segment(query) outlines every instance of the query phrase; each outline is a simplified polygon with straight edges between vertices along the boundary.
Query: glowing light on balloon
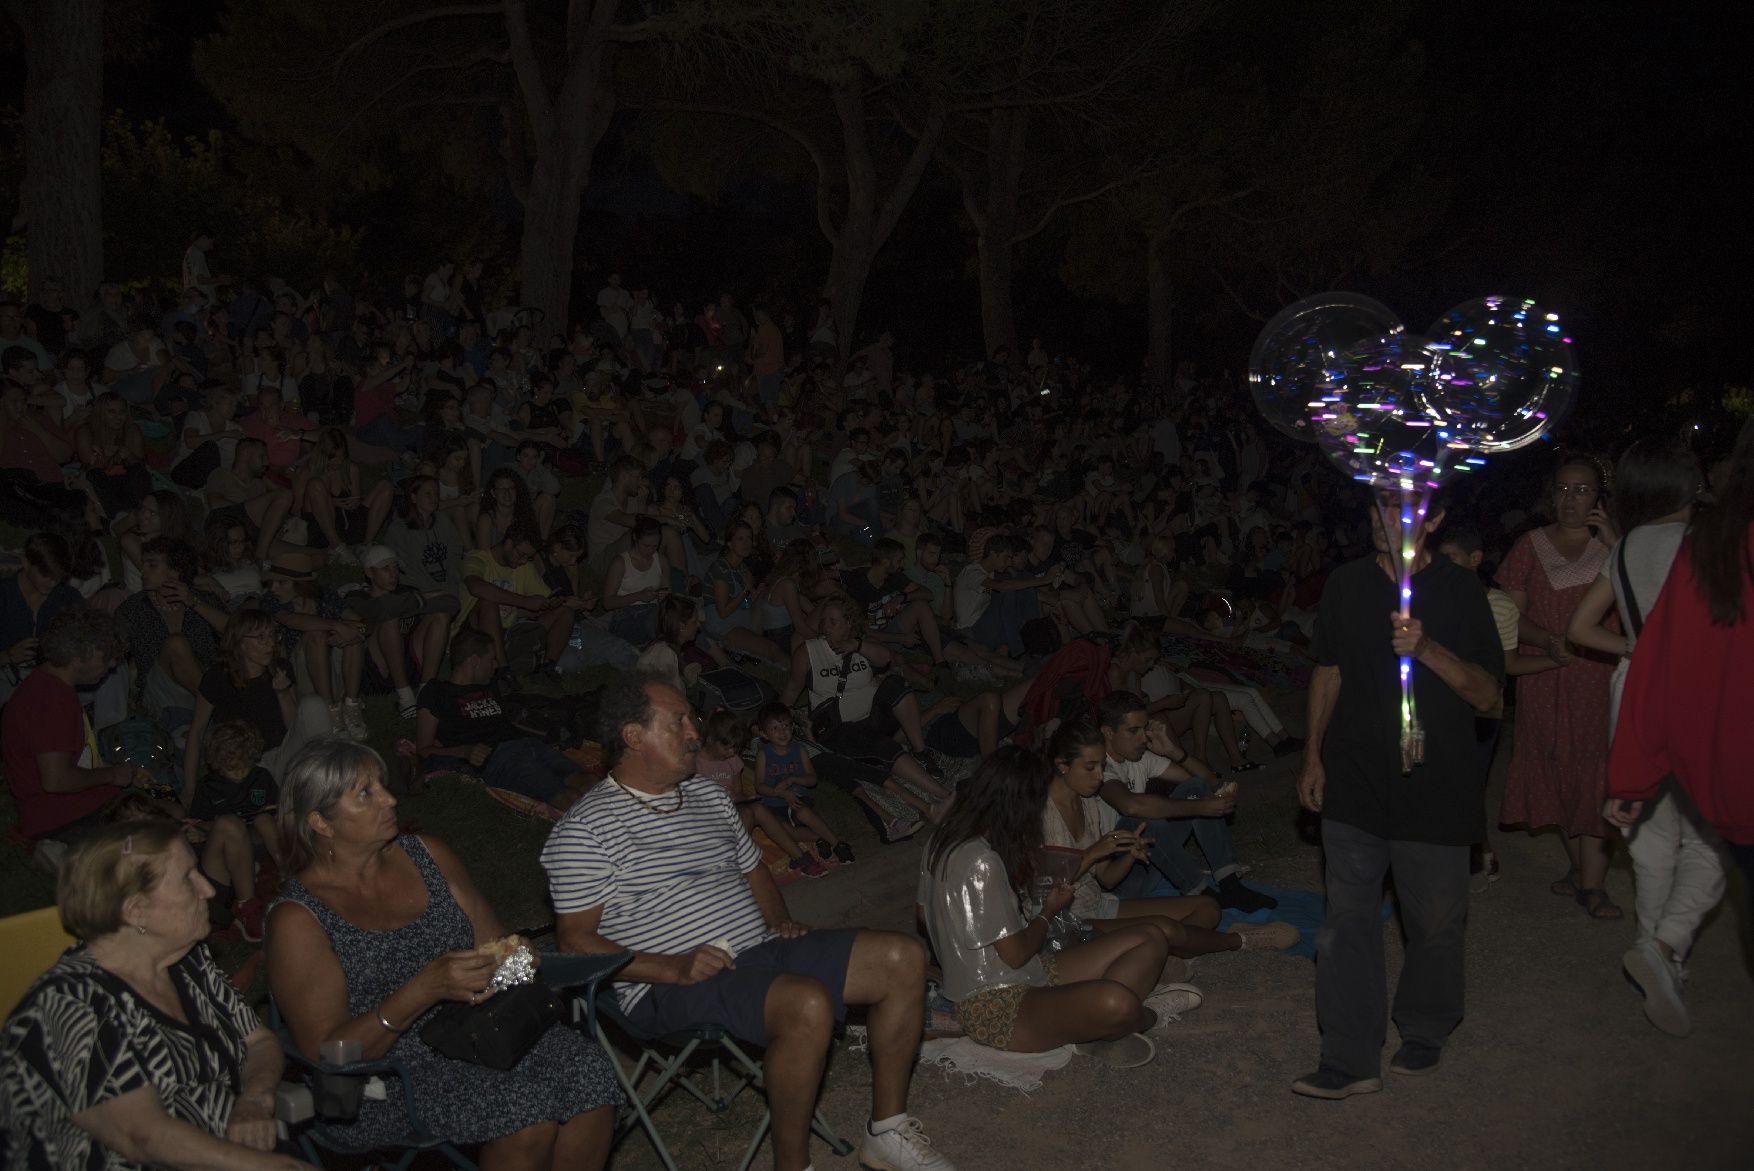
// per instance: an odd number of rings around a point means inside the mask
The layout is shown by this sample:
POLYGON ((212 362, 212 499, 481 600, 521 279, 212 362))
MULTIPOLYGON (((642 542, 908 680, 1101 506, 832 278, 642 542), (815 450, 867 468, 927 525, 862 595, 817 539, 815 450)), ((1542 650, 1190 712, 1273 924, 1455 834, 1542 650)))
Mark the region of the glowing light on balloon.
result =
POLYGON ((1333 381, 1339 356, 1366 341, 1398 333, 1404 328, 1392 312, 1381 303, 1354 293, 1332 292, 1308 297, 1285 308, 1266 324, 1253 346, 1249 364, 1249 377, 1254 401, 1264 417, 1283 434, 1302 442, 1316 440, 1307 408, 1322 387, 1333 381))
MULTIPOLYGON (((1546 436, 1567 413, 1575 397, 1579 375, 1574 342, 1558 315, 1531 300, 1491 295, 1458 305, 1439 318, 1425 338, 1408 334, 1387 307, 1355 293, 1328 293, 1298 301, 1271 320, 1257 339, 1250 358, 1250 387, 1259 410, 1278 430, 1297 440, 1314 440, 1345 475, 1372 486, 1396 572, 1401 616, 1411 616, 1411 570, 1433 491, 1452 476, 1484 466, 1484 455, 1514 450, 1546 436)), ((1414 703, 1411 658, 1400 658, 1403 770, 1423 760, 1424 734, 1414 703)))

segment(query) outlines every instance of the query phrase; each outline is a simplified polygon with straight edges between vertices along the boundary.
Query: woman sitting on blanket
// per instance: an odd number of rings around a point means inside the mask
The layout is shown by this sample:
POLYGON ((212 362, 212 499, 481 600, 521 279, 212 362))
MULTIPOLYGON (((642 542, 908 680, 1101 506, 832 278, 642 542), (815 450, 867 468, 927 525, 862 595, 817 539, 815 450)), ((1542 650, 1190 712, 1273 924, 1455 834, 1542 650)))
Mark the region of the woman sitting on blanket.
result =
MULTIPOLYGON (((1074 1043, 1116 1069, 1148 1064, 1156 1050, 1146 1033, 1158 1024, 1159 1012, 1181 1012, 1198 1003, 1198 992, 1187 985, 1159 987, 1169 953, 1170 941, 1154 922, 1129 923, 1053 954, 1040 955, 1049 933, 1049 920, 1072 904, 1075 890, 1067 882, 1037 883, 1037 854, 1042 842, 1042 812, 1050 787, 1051 770, 1040 754, 1008 744, 986 757, 962 787, 923 855, 919 894, 920 912, 943 972, 943 994, 954 1002, 966 1036, 983 1045, 1020 1052, 1039 1052, 1074 1043), (1038 912, 1027 918, 1017 890, 1031 891, 1049 885, 1038 912)), ((1143 850, 1136 834, 1115 835, 1107 845, 1113 855, 1143 850)))
POLYGON ((1192 956, 1249 947, 1282 949, 1298 942, 1297 928, 1286 922, 1254 923, 1239 921, 1219 932, 1220 904, 1212 895, 1150 897, 1164 876, 1150 864, 1152 842, 1139 818, 1125 819, 1101 797, 1106 757, 1102 732, 1088 716, 1062 722, 1048 743, 1047 756, 1052 768, 1048 794, 1040 810, 1042 846, 1078 855, 1070 912, 1099 932, 1109 933, 1139 922, 1149 922, 1163 933, 1174 956, 1192 956))

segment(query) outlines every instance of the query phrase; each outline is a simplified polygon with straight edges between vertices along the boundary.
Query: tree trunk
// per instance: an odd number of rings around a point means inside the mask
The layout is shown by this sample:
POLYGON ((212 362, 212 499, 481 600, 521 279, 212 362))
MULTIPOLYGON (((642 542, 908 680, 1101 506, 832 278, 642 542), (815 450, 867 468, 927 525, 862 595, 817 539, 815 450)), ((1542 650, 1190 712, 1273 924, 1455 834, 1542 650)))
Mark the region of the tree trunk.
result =
POLYGON ((522 277, 521 304, 539 309, 543 313, 538 335, 544 337, 552 333, 568 334, 574 254, 584 182, 588 181, 588 157, 581 176, 578 160, 569 158, 563 142, 539 145, 525 200, 520 250, 522 277))
POLYGON ((1173 397, 1171 358, 1172 290, 1167 255, 1167 240, 1154 236, 1148 242, 1146 253, 1148 296, 1148 374, 1158 394, 1166 399, 1173 397))
POLYGON ((1020 358, 1012 298, 1012 281, 1029 111, 1022 109, 1000 109, 989 114, 985 199, 979 216, 975 218, 978 228, 977 252, 983 333, 986 355, 991 356, 1003 346, 1016 363, 1020 358))
POLYGON ((833 249, 824 293, 832 302, 840 364, 844 367, 853 347, 861 300, 876 254, 889 239, 901 213, 913 195, 941 137, 946 111, 934 106, 910 154, 886 196, 880 203, 878 169, 868 136, 861 79, 833 87, 832 97, 840 126, 846 186, 846 208, 839 227, 832 227, 822 202, 829 176, 819 172, 819 222, 833 249))
POLYGON ((27 66, 23 116, 26 166, 19 195, 26 218, 30 297, 35 298, 46 280, 60 280, 72 305, 87 304, 104 276, 101 165, 103 0, 10 0, 5 10, 22 32, 27 66))
POLYGON ((852 342, 865 288, 874 262, 875 250, 871 245, 868 232, 855 231, 850 225, 842 230, 833 244, 830 266, 823 293, 832 302, 837 344, 841 362, 845 363, 852 350, 852 342))
POLYGON ((1013 256, 1011 243, 983 233, 977 242, 978 273, 983 335, 986 355, 990 357, 1002 347, 1006 348, 1014 365, 1019 361, 1012 296, 1013 256))
POLYGON ((508 1, 505 10, 512 59, 534 141, 534 155, 525 203, 520 249, 522 304, 539 309, 543 316, 539 336, 570 333, 569 312, 580 207, 594 155, 614 113, 616 97, 609 85, 609 31, 617 6, 616 0, 599 0, 572 10, 567 33, 569 60, 558 94, 548 88, 535 50, 524 0, 508 1))

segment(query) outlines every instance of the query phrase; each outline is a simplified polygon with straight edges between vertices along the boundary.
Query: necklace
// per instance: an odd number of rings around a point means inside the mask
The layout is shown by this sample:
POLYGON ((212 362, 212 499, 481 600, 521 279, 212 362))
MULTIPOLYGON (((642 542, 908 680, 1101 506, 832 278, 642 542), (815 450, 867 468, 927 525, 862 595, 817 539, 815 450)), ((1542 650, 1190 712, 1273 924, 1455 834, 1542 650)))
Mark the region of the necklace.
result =
POLYGON ((629 788, 614 778, 607 778, 622 791, 643 806, 649 811, 660 816, 670 816, 680 811, 685 803, 685 795, 680 788, 674 791, 676 801, 675 805, 667 808, 659 805, 654 800, 635 790, 629 788))

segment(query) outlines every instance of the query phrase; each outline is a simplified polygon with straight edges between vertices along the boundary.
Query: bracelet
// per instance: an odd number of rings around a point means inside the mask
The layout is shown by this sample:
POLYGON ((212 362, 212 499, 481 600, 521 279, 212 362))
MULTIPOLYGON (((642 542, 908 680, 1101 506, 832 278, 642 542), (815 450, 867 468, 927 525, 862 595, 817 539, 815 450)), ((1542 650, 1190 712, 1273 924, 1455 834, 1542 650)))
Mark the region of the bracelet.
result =
POLYGON ((406 1032, 406 1028, 399 1028, 390 1023, 382 1011, 381 1005, 375 1012, 376 1022, 385 1030, 394 1035, 400 1036, 406 1032))

